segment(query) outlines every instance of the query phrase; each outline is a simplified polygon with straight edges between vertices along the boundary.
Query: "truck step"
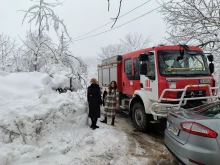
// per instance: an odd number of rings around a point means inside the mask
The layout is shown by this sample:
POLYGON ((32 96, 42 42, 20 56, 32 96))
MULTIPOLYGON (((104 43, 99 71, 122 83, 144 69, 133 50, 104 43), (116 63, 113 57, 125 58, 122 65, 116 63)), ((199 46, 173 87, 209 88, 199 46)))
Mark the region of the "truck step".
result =
POLYGON ((122 105, 121 103, 122 107, 128 107, 129 105, 129 103, 130 99, 122 99, 122 105))
POLYGON ((128 115, 129 115, 129 111, 124 110, 123 113, 127 114, 128 115))
POLYGON ((117 110, 117 112, 122 113, 120 112, 127 114, 129 114, 129 112, 126 108, 122 108, 121 105, 117 110))
POLYGON ((149 122, 153 124, 160 123, 160 120, 153 120, 155 121, 151 121, 149 122))

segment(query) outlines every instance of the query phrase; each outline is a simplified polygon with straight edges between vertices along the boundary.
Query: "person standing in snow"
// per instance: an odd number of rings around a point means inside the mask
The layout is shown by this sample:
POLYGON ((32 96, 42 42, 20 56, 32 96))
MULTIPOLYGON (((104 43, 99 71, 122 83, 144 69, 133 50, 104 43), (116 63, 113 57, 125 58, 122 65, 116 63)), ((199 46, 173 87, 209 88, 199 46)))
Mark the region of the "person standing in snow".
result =
POLYGON ((100 105, 102 104, 100 88, 98 84, 96 83, 98 83, 97 79, 93 78, 92 78, 90 82, 92 84, 88 87, 87 94, 87 98, 89 106, 89 113, 88 117, 90 117, 92 123, 90 127, 94 130, 95 129, 100 127, 96 125, 97 123, 97 119, 100 118, 100 105))
POLYGON ((104 114, 105 118, 103 121, 100 122, 108 124, 107 123, 107 117, 111 117, 112 119, 111 125, 115 126, 114 125, 116 113, 116 109, 118 109, 119 95, 118 88, 117 90, 117 85, 116 81, 112 81, 109 85, 108 89, 108 93, 105 99, 105 109, 104 109, 106 113, 104 114))

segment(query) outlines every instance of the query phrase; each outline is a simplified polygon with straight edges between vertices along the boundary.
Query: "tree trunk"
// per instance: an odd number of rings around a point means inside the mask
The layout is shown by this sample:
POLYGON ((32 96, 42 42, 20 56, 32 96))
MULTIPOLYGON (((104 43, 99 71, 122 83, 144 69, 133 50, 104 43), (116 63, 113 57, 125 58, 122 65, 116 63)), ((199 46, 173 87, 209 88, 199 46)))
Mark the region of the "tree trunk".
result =
POLYGON ((70 77, 70 89, 72 92, 72 77, 70 77))

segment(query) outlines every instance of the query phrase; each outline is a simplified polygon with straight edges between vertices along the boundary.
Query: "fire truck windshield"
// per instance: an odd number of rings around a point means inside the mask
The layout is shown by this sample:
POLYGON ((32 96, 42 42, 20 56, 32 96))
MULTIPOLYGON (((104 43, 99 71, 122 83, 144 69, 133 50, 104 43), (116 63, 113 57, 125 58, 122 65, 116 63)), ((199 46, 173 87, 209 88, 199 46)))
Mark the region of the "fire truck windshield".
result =
POLYGON ((161 50, 159 51, 158 52, 158 57, 160 74, 166 76, 178 75, 183 76, 193 76, 206 75, 210 75, 210 72, 209 72, 207 60, 205 56, 202 52, 196 51, 194 51, 198 54, 194 55, 191 55, 186 53, 186 51, 172 50, 161 50))

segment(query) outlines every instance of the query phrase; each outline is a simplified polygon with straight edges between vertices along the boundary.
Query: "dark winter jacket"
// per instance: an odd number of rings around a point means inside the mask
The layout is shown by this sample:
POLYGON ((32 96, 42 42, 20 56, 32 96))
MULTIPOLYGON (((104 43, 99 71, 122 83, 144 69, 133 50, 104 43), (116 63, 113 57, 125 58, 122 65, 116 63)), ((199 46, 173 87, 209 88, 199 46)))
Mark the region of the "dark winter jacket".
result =
POLYGON ((92 118, 99 118, 100 116, 100 106, 102 103, 101 97, 100 88, 98 84, 92 84, 88 87, 87 96, 87 97, 89 105, 89 117, 92 118))

